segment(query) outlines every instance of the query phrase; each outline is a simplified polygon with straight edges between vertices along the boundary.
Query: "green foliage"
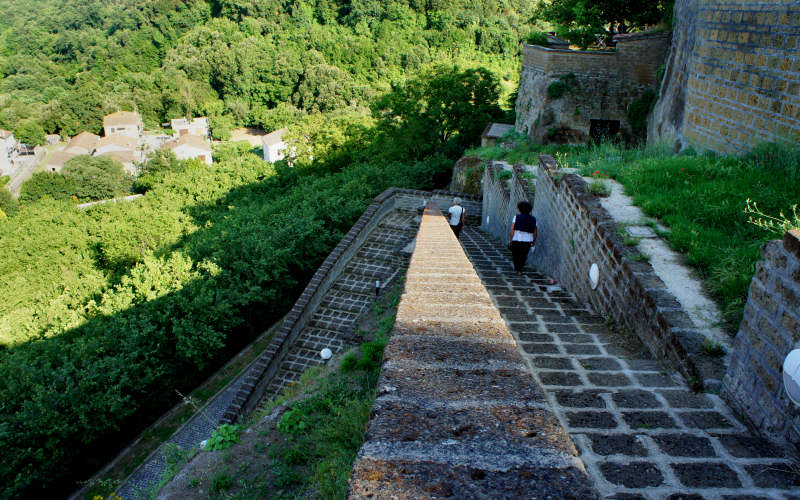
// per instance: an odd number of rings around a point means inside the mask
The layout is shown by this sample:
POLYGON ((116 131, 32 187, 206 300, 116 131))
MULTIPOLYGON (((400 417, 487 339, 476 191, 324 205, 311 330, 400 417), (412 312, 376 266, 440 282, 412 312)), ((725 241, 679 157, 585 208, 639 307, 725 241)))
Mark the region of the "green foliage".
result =
POLYGON ((639 97, 633 101, 628 107, 627 114, 629 123, 634 134, 641 135, 646 133, 647 129, 647 117, 655 105, 658 96, 651 90, 647 90, 639 97))
POLYGON ((19 209, 19 205, 16 199, 15 200, 9 191, 0 186, 0 210, 2 210, 7 217, 12 217, 18 213, 19 209))
POLYGON ((240 439, 241 430, 241 426, 237 425, 223 424, 214 430, 205 445, 205 449, 209 451, 219 451, 227 449, 238 443, 240 439))
POLYGON ((703 341, 702 352, 705 356, 714 357, 723 357, 726 352, 724 346, 717 342, 706 339, 703 341))
POLYGON ((277 429, 286 434, 296 434, 305 431, 307 427, 307 423, 303 419, 304 415, 301 409, 297 407, 293 407, 283 414, 277 425, 277 429))
POLYGON ((9 175, 3 175, 1 176, 0 177, 0 187, 3 187, 9 183, 11 179, 9 175))
POLYGON ((61 173, 37 172, 23 184, 20 196, 20 200, 24 202, 31 202, 47 197, 57 200, 98 200, 111 198, 115 196, 129 194, 133 181, 125 172, 121 164, 105 156, 97 156, 79 155, 66 162, 61 173))
POLYGON ((756 226, 764 230, 775 234, 781 237, 789 230, 800 229, 800 214, 797 209, 797 203, 791 206, 792 213, 787 217, 781 210, 777 217, 769 215, 763 212, 758 208, 757 203, 747 198, 744 211, 748 216, 747 222, 756 226))
POLYGON ((500 170, 496 172, 495 176, 496 180, 500 181, 504 181, 509 180, 513 178, 513 174, 511 171, 505 170, 500 170))
POLYGON ((595 179, 589 183, 588 188, 589 193, 593 194, 600 197, 608 197, 611 193, 611 189, 607 181, 599 179, 595 179))
POLYGON ((532 45, 537 45, 546 47, 548 44, 548 39, 546 33, 539 30, 535 30, 530 32, 527 36, 525 40, 527 44, 532 45))
POLYGON ((538 2, 536 17, 556 25, 559 35, 584 49, 596 43, 596 36, 602 36, 609 41, 614 34, 625 33, 661 23, 671 15, 673 4, 672 0, 637 0, 620 2, 616 0, 552 0, 538 2))
POLYGON ((568 73, 570 74, 560 76, 559 79, 550 83, 547 88, 547 94, 550 99, 559 99, 567 92, 574 92, 579 86, 576 77, 573 73, 568 73))
POLYGON ((15 136, 20 142, 31 145, 43 145, 46 141, 45 132, 42 126, 37 122, 29 120, 22 123, 15 131, 15 136))
POLYGON ((440 67, 401 85, 395 85, 391 92, 379 98, 373 106, 373 113, 381 118, 377 126, 383 133, 395 138, 403 151, 411 152, 414 158, 422 158, 439 150, 452 157, 459 154, 480 135, 487 123, 503 117, 503 112, 499 106, 499 83, 496 76, 484 68, 461 70, 457 68, 440 67))

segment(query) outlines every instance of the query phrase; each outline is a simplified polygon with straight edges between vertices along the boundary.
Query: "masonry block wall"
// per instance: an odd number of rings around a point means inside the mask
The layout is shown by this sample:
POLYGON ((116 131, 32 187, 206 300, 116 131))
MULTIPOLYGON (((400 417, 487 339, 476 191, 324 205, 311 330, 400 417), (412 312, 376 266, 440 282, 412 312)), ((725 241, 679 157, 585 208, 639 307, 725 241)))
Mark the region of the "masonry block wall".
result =
POLYGON ((517 204, 522 201, 533 202, 533 182, 525 177, 526 168, 520 165, 514 166, 512 172, 512 178, 508 180, 499 180, 496 174, 504 169, 489 161, 484 171, 481 229, 501 240, 504 244, 508 243, 511 224, 514 217, 517 213, 517 204))
POLYGON ((691 319, 648 262, 635 261, 637 250, 625 246, 616 224, 594 195, 588 193, 586 182, 575 174, 562 175, 552 157, 542 155, 537 173, 534 211, 540 231, 532 259, 539 271, 551 276, 577 297, 590 304, 595 311, 613 319, 616 324, 636 334, 657 358, 667 360, 687 378, 708 390, 718 390, 725 372, 723 359, 703 355, 704 332, 696 328, 691 319), (589 278, 589 269, 594 262, 599 266, 600 277, 597 287, 593 290, 589 278))
POLYGON ((656 76, 667 49, 669 37, 666 33, 653 34, 645 33, 616 37, 617 46, 615 52, 579 51, 528 45, 523 48, 523 65, 516 108, 517 120, 514 128, 529 135, 535 141, 584 142, 590 137, 591 120, 618 120, 622 131, 630 132, 627 114, 627 106, 649 89, 656 90, 656 76), (561 97, 555 98, 548 97, 548 86, 561 80, 569 87, 561 97))
POLYGON ((791 350, 800 348, 800 230, 786 233, 783 241, 770 241, 762 249, 762 260, 751 283, 743 320, 735 340, 731 363, 723 382, 723 395, 736 410, 759 432, 778 441, 800 444, 800 410, 787 399, 783 386, 781 369, 784 358, 791 350))
POLYGON ((751 0, 676 0, 675 5, 675 21, 672 44, 658 101, 648 126, 648 142, 665 141, 679 149, 692 145, 699 149, 727 153, 743 152, 762 142, 786 140, 797 141, 800 136, 800 0, 772 0, 768 2, 751 0))

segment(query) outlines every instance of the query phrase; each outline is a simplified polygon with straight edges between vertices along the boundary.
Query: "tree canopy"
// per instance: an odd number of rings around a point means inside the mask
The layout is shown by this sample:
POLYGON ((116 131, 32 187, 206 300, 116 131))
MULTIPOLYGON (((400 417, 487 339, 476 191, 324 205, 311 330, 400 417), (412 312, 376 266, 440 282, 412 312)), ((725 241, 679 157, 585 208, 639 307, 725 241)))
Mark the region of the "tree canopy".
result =
POLYGON ((655 25, 671 16, 674 0, 550 0, 546 1, 540 0, 536 16, 555 25, 559 35, 583 48, 595 44, 598 35, 608 40, 616 34, 621 34, 655 25))

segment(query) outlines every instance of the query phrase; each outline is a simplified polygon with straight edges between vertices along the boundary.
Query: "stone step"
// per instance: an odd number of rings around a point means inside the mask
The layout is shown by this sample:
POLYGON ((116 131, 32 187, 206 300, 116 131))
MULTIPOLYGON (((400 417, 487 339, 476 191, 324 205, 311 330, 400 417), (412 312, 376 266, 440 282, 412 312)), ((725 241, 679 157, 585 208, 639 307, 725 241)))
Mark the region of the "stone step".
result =
POLYGON ((309 322, 309 326, 321 329, 335 331, 345 335, 352 335, 355 323, 359 316, 354 313, 326 307, 319 307, 317 309, 309 322))
POLYGON ((382 228, 378 227, 369 237, 370 241, 378 244, 392 246, 401 249, 414 238, 415 234, 414 230, 397 230, 390 228, 382 228))
POLYGON ((396 270, 396 266, 378 261, 372 261, 364 259, 354 259, 349 266, 345 269, 345 273, 373 278, 383 280, 388 279, 396 270))
POLYGON ((406 230, 411 230, 416 231, 419 219, 419 214, 415 211, 397 211, 388 215, 381 220, 379 226, 388 228, 406 230))
POLYGON ((348 273, 345 273, 333 284, 332 288, 336 290, 367 296, 375 296, 376 280, 373 278, 348 273))
POLYGON ((368 311, 374 299, 374 295, 364 295, 332 289, 326 294, 319 306, 351 312, 357 314, 361 314, 368 311))
POLYGON ((385 245, 374 243, 367 243, 358 251, 355 257, 356 261, 376 262, 380 262, 396 264, 407 262, 408 256, 401 253, 397 246, 385 245))
POLYGON ((346 344, 340 332, 312 327, 309 327, 304 329, 300 336, 294 344, 299 348, 303 348, 318 353, 325 348, 329 348, 334 354, 344 349, 346 344))

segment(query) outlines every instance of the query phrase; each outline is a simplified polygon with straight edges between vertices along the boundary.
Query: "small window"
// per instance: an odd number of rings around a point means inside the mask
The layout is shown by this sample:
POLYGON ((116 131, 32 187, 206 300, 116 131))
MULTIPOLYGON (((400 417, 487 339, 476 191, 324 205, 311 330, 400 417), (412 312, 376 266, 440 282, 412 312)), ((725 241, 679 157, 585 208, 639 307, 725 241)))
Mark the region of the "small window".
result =
POLYGON ((612 138, 618 134, 620 130, 620 120, 615 120, 591 119, 590 128, 590 136, 592 140, 597 141, 606 140, 612 138))

